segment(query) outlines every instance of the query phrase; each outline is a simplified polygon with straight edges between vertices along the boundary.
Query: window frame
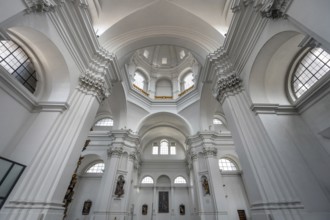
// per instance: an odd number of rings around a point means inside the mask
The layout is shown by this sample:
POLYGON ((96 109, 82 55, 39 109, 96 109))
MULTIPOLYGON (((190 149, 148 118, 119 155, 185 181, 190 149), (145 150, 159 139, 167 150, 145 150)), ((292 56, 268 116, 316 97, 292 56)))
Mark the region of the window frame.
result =
POLYGON ((105 163, 102 161, 95 161, 93 162, 88 164, 84 170, 83 174, 84 172, 85 176, 86 174, 89 175, 100 175, 104 174, 105 168, 105 163), (88 172, 88 170, 97 165, 99 164, 103 164, 103 172, 88 172))
MULTIPOLYGON (((294 89, 293 81, 296 73, 303 59, 308 55, 310 51, 319 47, 303 47, 305 48, 301 49, 293 59, 291 63, 291 67, 289 69, 289 73, 287 77, 287 89, 288 97, 291 102, 296 104, 299 103, 303 102, 307 99, 313 94, 320 90, 325 84, 330 83, 330 70, 322 77, 318 80, 309 88, 302 94, 298 97, 295 92, 294 89)), ((330 54, 327 50, 321 47, 318 48, 320 48, 327 53, 330 54)))

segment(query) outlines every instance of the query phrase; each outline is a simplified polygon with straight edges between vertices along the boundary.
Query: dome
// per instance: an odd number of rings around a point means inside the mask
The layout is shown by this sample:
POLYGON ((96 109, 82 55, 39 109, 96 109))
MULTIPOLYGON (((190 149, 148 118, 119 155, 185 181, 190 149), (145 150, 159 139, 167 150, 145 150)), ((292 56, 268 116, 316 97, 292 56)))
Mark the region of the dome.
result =
POLYGON ((154 68, 167 69, 172 69, 184 63, 192 56, 189 50, 185 49, 184 48, 172 45, 154 45, 156 46, 152 46, 139 49, 134 53, 133 57, 138 58, 143 61, 147 64, 154 68))

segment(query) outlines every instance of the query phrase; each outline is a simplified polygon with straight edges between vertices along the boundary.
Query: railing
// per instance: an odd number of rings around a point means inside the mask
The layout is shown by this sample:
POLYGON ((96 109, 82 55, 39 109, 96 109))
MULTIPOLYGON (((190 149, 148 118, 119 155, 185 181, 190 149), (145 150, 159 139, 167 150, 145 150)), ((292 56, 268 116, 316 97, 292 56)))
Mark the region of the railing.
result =
POLYGON ((155 99, 163 99, 161 100, 168 99, 166 100, 170 99, 173 99, 173 96, 155 96, 155 99))
POLYGON ((186 89, 177 95, 180 97, 185 94, 191 90, 193 90, 191 89, 195 86, 193 84, 192 86, 186 89))
POLYGON ((142 93, 147 96, 149 96, 149 93, 148 93, 144 90, 138 86, 134 84, 133 83, 133 87, 138 90, 142 93))

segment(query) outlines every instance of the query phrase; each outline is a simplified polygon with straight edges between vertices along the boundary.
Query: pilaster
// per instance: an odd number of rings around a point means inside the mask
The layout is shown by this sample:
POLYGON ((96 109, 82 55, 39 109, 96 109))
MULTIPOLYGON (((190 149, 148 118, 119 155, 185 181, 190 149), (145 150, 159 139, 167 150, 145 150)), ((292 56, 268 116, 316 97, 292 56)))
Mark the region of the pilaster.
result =
MULTIPOLYGON (((78 161, 81 150, 99 106, 98 97, 105 95, 103 90, 99 88, 104 86, 104 81, 95 81, 91 80, 88 87, 83 77, 82 77, 77 88, 72 93, 68 102, 70 107, 57 116, 53 125, 49 131, 45 136, 39 137, 43 140, 35 157, 31 164, 28 165, 26 170, 21 178, 17 188, 12 192, 11 196, 6 204, 0 212, 0 218, 10 220, 26 219, 31 220, 48 219, 59 220, 63 218, 63 199, 68 185, 75 168, 76 161, 78 161)), ((36 129, 37 133, 43 127, 39 125, 39 127, 33 127, 30 129, 36 129)), ((38 117, 42 117, 41 113, 38 117)))
POLYGON ((122 220, 126 218, 130 215, 130 209, 129 204, 132 187, 133 172, 137 172, 139 165, 139 160, 140 156, 139 151, 139 137, 128 130, 116 130, 109 133, 112 140, 108 150, 108 159, 106 165, 104 176, 102 178, 97 202, 93 216, 94 220, 102 220, 113 219, 122 220), (120 176, 121 176, 125 183, 122 185, 123 193, 119 195, 115 193, 120 176))
POLYGON ((237 76, 233 74, 219 80, 218 85, 218 93, 216 97, 222 105, 228 124, 232 133, 243 171, 243 177, 251 206, 251 214, 253 219, 301 219, 301 215, 299 210, 304 208, 298 198, 292 183, 285 169, 282 164, 278 154, 273 144, 261 122, 260 118, 251 111, 248 97, 242 86, 241 80, 237 76))
POLYGON ((188 138, 187 143, 189 146, 189 163, 193 163, 193 172, 197 194, 197 199, 199 206, 199 214, 201 218, 206 220, 211 219, 228 219, 227 206, 225 199, 225 193, 221 187, 223 182, 220 173, 219 169, 215 169, 218 167, 217 152, 217 146, 219 145, 221 137, 213 132, 201 132, 196 135, 192 136, 188 138), (207 187, 207 193, 205 188, 205 187, 207 187), (205 184, 206 181, 207 186, 205 184))

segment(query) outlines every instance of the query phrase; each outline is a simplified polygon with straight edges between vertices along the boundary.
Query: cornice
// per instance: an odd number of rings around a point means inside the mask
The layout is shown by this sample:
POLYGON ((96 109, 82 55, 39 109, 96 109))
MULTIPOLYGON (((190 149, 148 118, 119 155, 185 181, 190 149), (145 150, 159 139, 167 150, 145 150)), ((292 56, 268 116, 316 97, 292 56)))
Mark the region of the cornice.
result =
POLYGON ((278 17, 284 17, 285 13, 289 6, 292 0, 234 0, 232 4, 232 9, 234 13, 230 28, 228 32, 223 46, 214 52, 208 55, 204 67, 204 77, 203 81, 208 82, 213 82, 213 90, 218 100, 222 99, 222 93, 219 99, 219 83, 222 77, 234 73, 238 76, 243 75, 243 70, 263 30, 270 18, 273 18, 274 13, 278 13, 278 17))
POLYGON ((115 130, 111 131, 110 136, 113 140, 113 143, 117 144, 121 144, 124 146, 132 148, 138 149, 140 144, 140 136, 134 133, 130 130, 123 129, 121 130, 115 130))
POLYGON ((294 106, 288 105, 269 104, 265 104, 259 103, 258 104, 254 104, 250 107, 252 111, 256 113, 257 114, 269 114, 286 115, 299 114, 294 106))
POLYGON ((110 91, 113 83, 121 80, 119 67, 116 56, 100 46, 92 25, 92 21, 88 9, 88 3, 84 0, 73 0, 69 1, 57 0, 53 0, 57 5, 52 11, 47 14, 57 30, 59 34, 81 73, 85 73, 85 71, 101 75, 104 79, 107 87, 110 91))

